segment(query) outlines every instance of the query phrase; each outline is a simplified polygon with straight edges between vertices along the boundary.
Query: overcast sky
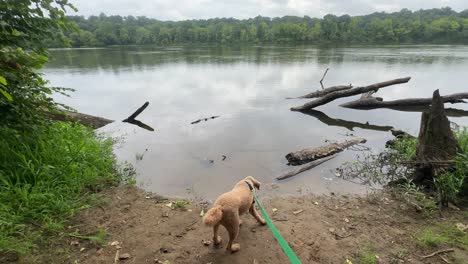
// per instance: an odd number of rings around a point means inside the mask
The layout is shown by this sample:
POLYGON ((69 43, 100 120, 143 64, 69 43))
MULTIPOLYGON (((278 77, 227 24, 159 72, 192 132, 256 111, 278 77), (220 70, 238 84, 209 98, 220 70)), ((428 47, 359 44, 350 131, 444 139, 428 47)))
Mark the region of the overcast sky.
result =
POLYGON ((78 13, 68 13, 87 16, 92 15, 99 15, 102 11, 108 15, 125 15, 145 16, 162 20, 173 20, 202 19, 218 17, 250 18, 259 15, 273 17, 289 15, 317 17, 322 17, 328 13, 339 15, 343 14, 360 15, 380 11, 393 12, 405 8, 413 10, 444 7, 449 6, 458 11, 468 9, 468 0, 69 0, 79 9, 78 13))

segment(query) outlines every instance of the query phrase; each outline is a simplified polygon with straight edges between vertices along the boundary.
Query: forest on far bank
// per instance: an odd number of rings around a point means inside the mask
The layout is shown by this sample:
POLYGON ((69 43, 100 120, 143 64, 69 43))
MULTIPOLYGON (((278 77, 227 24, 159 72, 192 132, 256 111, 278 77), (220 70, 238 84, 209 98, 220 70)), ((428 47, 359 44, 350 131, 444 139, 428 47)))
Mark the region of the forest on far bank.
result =
POLYGON ((111 16, 103 15, 86 17, 80 16, 68 16, 68 19, 76 25, 75 30, 70 30, 64 33, 58 33, 56 38, 46 40, 46 45, 50 47, 60 47, 64 46, 58 41, 64 39, 73 47, 85 47, 117 45, 139 45, 152 44, 161 45, 199 43, 204 44, 263 43, 299 43, 318 44, 322 43, 347 44, 427 44, 433 43, 442 44, 468 44, 468 9, 458 12, 446 6, 445 8, 414 11, 406 9, 392 13, 379 12, 361 16, 352 16, 346 15, 338 16, 329 14, 320 19, 319 18, 288 16, 273 18, 259 16, 249 19, 219 18, 196 20, 174 21, 162 21, 145 17, 123 16, 116 15, 111 16))

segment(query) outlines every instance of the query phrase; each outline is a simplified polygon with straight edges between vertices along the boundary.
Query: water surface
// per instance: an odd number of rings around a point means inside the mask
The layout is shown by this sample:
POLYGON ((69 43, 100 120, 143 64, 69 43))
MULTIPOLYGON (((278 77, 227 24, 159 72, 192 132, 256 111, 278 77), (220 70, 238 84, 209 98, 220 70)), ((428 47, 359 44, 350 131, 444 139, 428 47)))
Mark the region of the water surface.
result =
MULTIPOLYGON (((325 86, 346 84, 365 85, 396 78, 412 76, 410 83, 381 89, 377 95, 389 100, 411 97, 430 97, 435 89, 440 89, 441 94, 467 92, 466 75, 468 68, 468 46, 454 46, 316 47, 312 46, 286 47, 253 46, 247 47, 122 47, 99 49, 63 49, 50 52, 53 58, 44 71, 52 85, 76 88, 72 97, 56 97, 59 101, 68 104, 81 112, 118 120, 98 131, 123 139, 115 151, 120 161, 128 160, 134 164, 139 174, 138 181, 145 189, 165 195, 190 197, 194 196, 211 199, 232 187, 233 183, 250 174, 266 183, 273 183, 276 176, 290 169, 284 156, 289 152, 304 148, 324 145, 326 141, 343 141, 350 134, 368 139, 367 145, 378 151, 391 136, 387 129, 394 127, 417 135, 421 113, 393 111, 385 109, 362 111, 339 108, 339 104, 358 98, 344 98, 320 107, 308 115, 289 111, 290 107, 303 104, 305 100, 285 100, 286 97, 303 95, 320 88, 318 81, 326 68, 330 68, 324 82, 325 86), (146 101, 151 105, 137 118, 157 130, 151 132, 130 124, 120 122, 146 101), (193 120, 220 115, 217 119, 190 124, 193 120), (143 155, 143 160, 136 160, 138 155, 143 155)), ((314 169, 278 183, 278 187, 266 192, 283 194, 340 192, 345 193, 365 193, 364 187, 341 180, 334 175, 333 169, 346 161, 354 160, 358 152, 346 151, 334 159, 314 169)), ((460 125, 468 125, 468 117, 450 118, 460 125)), ((466 105, 455 105, 461 109, 468 110, 466 105)))

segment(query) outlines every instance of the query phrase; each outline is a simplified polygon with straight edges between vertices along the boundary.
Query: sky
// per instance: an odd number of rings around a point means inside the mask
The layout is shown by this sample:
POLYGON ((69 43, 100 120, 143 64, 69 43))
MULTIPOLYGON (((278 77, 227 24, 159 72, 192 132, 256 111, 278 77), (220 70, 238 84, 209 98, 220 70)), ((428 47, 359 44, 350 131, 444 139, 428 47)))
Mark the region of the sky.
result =
POLYGON ((341 14, 360 15, 383 11, 388 12, 398 11, 404 8, 415 10, 444 7, 448 6, 457 11, 468 9, 468 0, 346 0, 69 0, 80 10, 76 13, 69 11, 69 15, 98 15, 102 12, 108 15, 123 15, 144 16, 161 20, 170 20, 174 21, 192 19, 203 19, 219 17, 232 17, 240 19, 251 18, 257 16, 279 17, 287 15, 316 17, 320 18, 327 14, 343 15, 341 14))

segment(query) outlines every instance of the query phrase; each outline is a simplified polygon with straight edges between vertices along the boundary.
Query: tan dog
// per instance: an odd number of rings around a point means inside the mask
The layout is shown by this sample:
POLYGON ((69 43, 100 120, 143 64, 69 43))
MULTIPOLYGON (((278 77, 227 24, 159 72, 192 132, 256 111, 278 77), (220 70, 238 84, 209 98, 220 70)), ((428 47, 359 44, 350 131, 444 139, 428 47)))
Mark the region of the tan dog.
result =
POLYGON ((261 224, 265 226, 266 222, 259 214, 254 205, 253 195, 250 188, 255 188, 259 190, 260 186, 260 182, 255 179, 251 176, 249 176, 238 182, 231 191, 225 193, 218 197, 213 206, 206 214, 203 219, 205 224, 209 226, 213 226, 214 235, 213 238, 214 245, 219 245, 222 241, 220 236, 218 236, 218 231, 219 225, 223 225, 227 230, 229 234, 229 241, 226 250, 231 251, 233 253, 240 250, 240 244, 237 243, 233 244, 233 241, 237 238, 239 231, 239 227, 242 223, 239 217, 248 211, 261 224))

